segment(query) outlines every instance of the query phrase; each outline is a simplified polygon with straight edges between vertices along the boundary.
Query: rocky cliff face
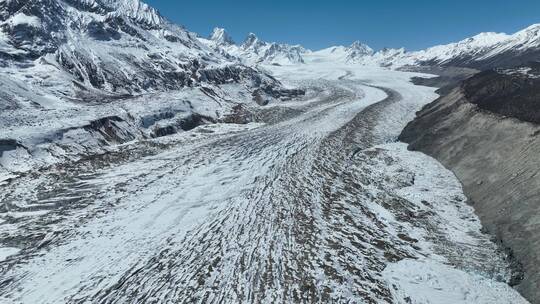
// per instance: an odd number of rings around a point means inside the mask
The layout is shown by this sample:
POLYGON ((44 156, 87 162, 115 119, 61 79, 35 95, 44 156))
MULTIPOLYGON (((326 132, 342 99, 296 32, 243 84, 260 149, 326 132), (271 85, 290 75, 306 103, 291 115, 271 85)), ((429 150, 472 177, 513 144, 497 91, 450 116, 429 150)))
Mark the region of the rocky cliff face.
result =
POLYGON ((515 266, 522 269, 523 277, 516 276, 514 282, 518 290, 534 303, 540 303, 540 277, 538 252, 540 248, 540 180, 540 164, 537 159, 540 154, 540 125, 538 125, 537 80, 534 72, 535 66, 509 70, 489 71, 472 77, 417 113, 417 118, 407 126, 401 135, 400 140, 410 143, 409 149, 421 151, 436 158, 453 171, 464 185, 465 191, 487 230, 503 244, 516 259, 515 266))

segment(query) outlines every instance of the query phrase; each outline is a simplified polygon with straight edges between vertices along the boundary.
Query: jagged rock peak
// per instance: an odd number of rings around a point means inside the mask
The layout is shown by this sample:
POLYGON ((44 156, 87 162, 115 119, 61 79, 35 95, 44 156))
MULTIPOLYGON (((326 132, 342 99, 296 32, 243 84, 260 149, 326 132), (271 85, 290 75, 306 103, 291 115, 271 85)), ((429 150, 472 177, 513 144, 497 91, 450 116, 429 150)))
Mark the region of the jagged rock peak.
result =
POLYGON ((261 43, 258 37, 253 33, 249 33, 241 46, 245 49, 249 48, 253 46, 261 43))
POLYGON ((139 0, 100 0, 106 5, 110 7, 115 9, 116 12, 121 14, 126 15, 133 19, 145 22, 149 24, 156 25, 163 23, 164 19, 157 10, 145 3, 139 0))
POLYGON ((392 48, 384 47, 375 54, 392 55, 396 55, 403 54, 407 53, 406 49, 402 47, 403 48, 392 48))
POLYGON ((349 47, 351 51, 353 51, 358 55, 372 55, 374 52, 374 50, 367 45, 358 41, 356 41, 352 43, 350 47, 349 47))
POLYGON ((83 8, 86 10, 101 13, 108 13, 113 15, 130 17, 130 19, 150 25, 159 25, 163 23, 164 19, 157 10, 145 3, 139 0, 62 0, 65 2, 78 8, 83 8))
POLYGON ((234 40, 232 38, 224 28, 215 27, 209 39, 219 44, 226 45, 231 45, 235 44, 234 40))

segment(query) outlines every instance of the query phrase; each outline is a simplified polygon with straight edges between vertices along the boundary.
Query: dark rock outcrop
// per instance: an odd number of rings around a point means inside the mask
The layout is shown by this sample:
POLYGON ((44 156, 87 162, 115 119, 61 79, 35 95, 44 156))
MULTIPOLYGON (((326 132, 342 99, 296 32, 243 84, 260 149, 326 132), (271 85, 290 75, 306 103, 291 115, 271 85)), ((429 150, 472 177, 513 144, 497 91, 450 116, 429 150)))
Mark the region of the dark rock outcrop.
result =
POLYGON ((161 137, 170 135, 175 134, 181 131, 188 131, 192 130, 201 125, 212 123, 216 123, 214 119, 196 113, 173 121, 168 124, 162 125, 156 125, 153 129, 152 134, 152 138, 161 137))
POLYGON ((537 76, 540 69, 540 63, 534 64, 534 69, 530 67, 524 67, 505 70, 489 70, 476 75, 464 82, 462 87, 464 94, 468 101, 476 105, 480 108, 491 112, 529 122, 540 124, 540 77, 537 76))
POLYGON ((4 152, 16 150, 18 147, 22 147, 16 140, 10 139, 0 139, 0 156, 1 158, 4 152))

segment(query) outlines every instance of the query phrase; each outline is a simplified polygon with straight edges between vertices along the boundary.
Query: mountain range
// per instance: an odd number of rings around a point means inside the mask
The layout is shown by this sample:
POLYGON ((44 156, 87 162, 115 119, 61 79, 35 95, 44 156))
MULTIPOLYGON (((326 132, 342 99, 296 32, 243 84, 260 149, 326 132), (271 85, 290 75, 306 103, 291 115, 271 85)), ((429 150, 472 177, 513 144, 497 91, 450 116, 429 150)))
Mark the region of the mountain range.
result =
POLYGON ((247 66, 258 64, 295 64, 317 59, 399 68, 405 66, 459 66, 480 69, 518 65, 533 60, 538 54, 540 35, 540 25, 534 25, 511 35, 496 33, 485 33, 454 43, 432 47, 422 51, 408 52, 403 49, 385 49, 375 52, 367 45, 357 42, 348 47, 339 46, 317 51, 307 50, 303 46, 264 42, 251 32, 242 44, 236 45, 224 29, 216 28, 209 39, 204 39, 166 20, 156 10, 137 0, 106 1, 92 0, 71 0, 67 1, 45 0, 30 1, 8 0, 0 3, 1 15, 0 55, 4 69, 15 68, 23 79, 35 75, 41 75, 33 82, 39 82, 39 87, 52 87, 68 96, 94 95, 98 92, 108 94, 131 94, 183 87, 206 81, 222 83, 230 79, 232 75, 217 75, 230 73, 249 78, 255 75, 247 66))
POLYGON ((205 43, 236 57, 246 59, 246 63, 288 64, 305 63, 311 57, 322 57, 328 60, 397 68, 405 66, 452 66, 484 69, 496 67, 513 66, 526 63, 537 58, 540 45, 540 24, 536 24, 513 34, 496 33, 492 32, 482 33, 458 42, 436 46, 423 50, 409 52, 402 48, 398 49, 385 48, 376 52, 367 45, 357 41, 349 46, 335 46, 321 50, 313 51, 303 48, 302 46, 264 42, 251 33, 241 45, 237 46, 225 29, 216 28, 209 39, 200 39, 205 43))
POLYGON ((209 39, 200 38, 201 42, 223 54, 228 54, 230 58, 234 58, 240 62, 248 64, 266 63, 269 64, 286 64, 305 63, 302 55, 310 51, 298 45, 291 46, 287 44, 270 43, 261 40, 253 33, 248 34, 243 43, 239 45, 235 43, 225 29, 221 28, 215 28, 212 33, 209 39))

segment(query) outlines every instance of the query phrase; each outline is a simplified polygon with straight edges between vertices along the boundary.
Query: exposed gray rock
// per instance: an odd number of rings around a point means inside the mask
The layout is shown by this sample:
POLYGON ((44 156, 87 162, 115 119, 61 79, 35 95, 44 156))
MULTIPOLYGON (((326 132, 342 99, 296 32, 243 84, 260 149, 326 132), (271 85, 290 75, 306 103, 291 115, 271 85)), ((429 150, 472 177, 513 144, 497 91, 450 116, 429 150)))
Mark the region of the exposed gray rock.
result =
MULTIPOLYGON (((514 111, 515 107, 500 107, 502 99, 492 99, 493 95, 499 98, 504 91, 516 89, 505 77, 499 78, 488 72, 466 81, 463 86, 454 89, 417 113, 417 118, 407 126, 401 135, 400 140, 410 143, 409 149, 421 151, 436 158, 447 167, 453 170, 463 184, 466 193, 473 203, 475 208, 487 230, 499 240, 503 246, 509 248, 509 255, 518 259, 514 262, 515 270, 513 282, 518 290, 533 303, 540 304, 540 257, 538 253, 540 249, 540 179, 540 164, 538 156, 540 152, 540 126, 484 110, 492 107, 496 112, 511 114, 521 118, 524 112, 514 111), (476 105, 466 97, 471 96, 476 105), (480 84, 482 78, 485 82, 480 84)), ((524 95, 514 94, 510 103, 517 103, 524 95)), ((529 108, 533 113, 536 108, 529 108)))

